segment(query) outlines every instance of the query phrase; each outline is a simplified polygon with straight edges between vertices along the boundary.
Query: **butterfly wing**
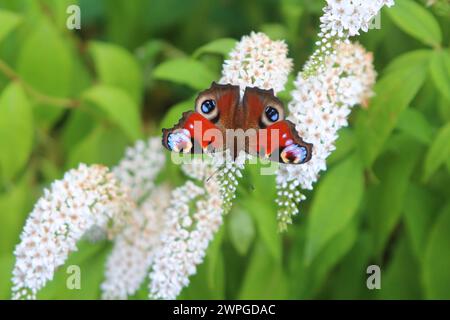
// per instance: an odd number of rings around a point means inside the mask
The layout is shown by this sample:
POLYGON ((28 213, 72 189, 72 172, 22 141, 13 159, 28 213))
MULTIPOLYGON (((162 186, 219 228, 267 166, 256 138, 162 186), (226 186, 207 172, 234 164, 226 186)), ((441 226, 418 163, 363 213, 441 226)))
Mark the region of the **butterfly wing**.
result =
POLYGON ((248 87, 245 91, 243 99, 244 118, 243 123, 243 128, 247 130, 250 128, 257 129, 257 143, 248 143, 246 151, 251 154, 257 154, 260 156, 268 157, 273 161, 277 161, 282 163, 297 164, 305 163, 311 159, 313 145, 304 141, 298 134, 293 123, 285 119, 285 112, 283 104, 279 99, 274 96, 273 90, 266 90, 248 87))
POLYGON ((219 149, 225 148, 225 133, 227 128, 233 128, 234 124, 235 113, 239 104, 239 87, 230 85, 221 85, 213 82, 210 88, 200 93, 195 102, 195 111, 185 112, 177 124, 172 129, 163 129, 162 144, 171 151, 189 153, 202 153, 206 148, 219 149))

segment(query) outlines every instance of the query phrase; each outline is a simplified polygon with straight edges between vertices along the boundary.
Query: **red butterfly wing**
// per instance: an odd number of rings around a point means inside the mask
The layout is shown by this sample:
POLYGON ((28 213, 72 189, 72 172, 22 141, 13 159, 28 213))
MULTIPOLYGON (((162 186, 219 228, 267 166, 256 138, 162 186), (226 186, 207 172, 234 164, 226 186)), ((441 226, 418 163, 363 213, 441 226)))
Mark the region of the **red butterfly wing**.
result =
POLYGON ((257 145, 249 144, 247 152, 251 154, 256 154, 267 157, 274 161, 278 161, 284 163, 299 164, 304 163, 310 160, 312 155, 312 144, 306 143, 298 134, 293 123, 287 120, 284 120, 285 112, 283 104, 279 99, 274 96, 273 90, 264 90, 257 88, 247 88, 245 92, 243 100, 245 119, 243 124, 244 128, 257 128, 258 132, 257 145))
POLYGON ((225 145, 225 135, 226 129, 233 128, 235 115, 239 102, 239 87, 230 85, 221 85, 213 83, 210 88, 200 93, 195 102, 195 111, 185 112, 179 122, 172 129, 163 129, 163 136, 162 141, 164 146, 172 151, 181 152, 202 153, 205 148, 222 149, 225 145))

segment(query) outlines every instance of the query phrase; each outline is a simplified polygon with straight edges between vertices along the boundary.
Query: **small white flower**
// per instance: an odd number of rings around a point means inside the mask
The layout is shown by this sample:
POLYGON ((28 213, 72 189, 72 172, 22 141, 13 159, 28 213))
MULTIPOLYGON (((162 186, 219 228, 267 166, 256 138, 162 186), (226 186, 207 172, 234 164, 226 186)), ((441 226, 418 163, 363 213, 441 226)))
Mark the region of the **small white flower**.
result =
POLYGON ((292 69, 292 59, 287 57, 288 49, 285 41, 273 41, 268 36, 263 33, 256 33, 252 32, 249 36, 243 36, 229 55, 229 59, 224 62, 222 72, 222 77, 219 83, 238 85, 241 87, 241 95, 246 87, 258 87, 264 89, 273 89, 275 93, 282 91, 287 81, 288 75, 292 69))
POLYGON ((277 183, 280 195, 277 200, 280 209, 278 215, 281 229, 285 229, 287 224, 291 223, 291 216, 298 213, 297 203, 304 199, 303 195, 293 197, 288 195, 296 188, 312 189, 319 176, 320 171, 326 170, 326 159, 335 148, 334 144, 338 136, 337 133, 340 128, 347 125, 347 119, 353 106, 359 104, 364 105, 373 94, 372 89, 375 82, 376 74, 372 63, 373 59, 371 53, 367 53, 359 44, 352 44, 342 43, 336 49, 336 53, 326 58, 323 70, 317 74, 305 78, 300 72, 295 83, 296 88, 292 93, 293 99, 288 106, 290 113, 289 119, 295 124, 297 129, 306 141, 314 144, 312 158, 308 163, 298 166, 281 165, 277 177, 277 183))
POLYGON ((154 255, 154 261, 150 275, 150 297, 158 299, 175 299, 184 287, 189 284, 189 277, 196 273, 197 267, 203 261, 208 245, 223 222, 223 215, 228 212, 231 207, 235 194, 237 185, 246 156, 242 155, 233 161, 227 152, 208 155, 203 160, 197 159, 190 163, 182 166, 184 172, 194 179, 203 182, 203 188, 188 180, 184 185, 172 191, 170 205, 164 214, 167 218, 165 226, 162 228, 161 243, 154 255), (195 202, 195 210, 190 210, 190 205, 194 206, 195 202))
POLYGON ((164 226, 164 210, 168 207, 170 199, 170 191, 167 187, 163 186, 153 190, 151 195, 145 200, 141 206, 133 211, 127 225, 119 235, 115 238, 113 249, 107 261, 105 275, 105 280, 102 285, 102 297, 105 299, 125 299, 131 295, 135 294, 148 273, 154 257, 154 253, 160 244, 160 236, 164 226))
POLYGON ((133 208, 133 203, 128 196, 128 190, 121 186, 112 173, 105 167, 80 165, 78 169, 68 171, 62 180, 55 181, 48 190, 44 190, 44 196, 38 200, 28 219, 20 237, 20 241, 15 250, 16 264, 13 270, 13 299, 36 299, 36 293, 52 278, 56 268, 64 264, 70 252, 77 250, 76 244, 86 231, 96 225, 104 228, 117 220, 122 220, 125 213, 133 208))
MULTIPOLYGON (((194 273, 196 263, 201 261, 205 252, 201 249, 203 240, 210 240, 205 237, 198 237, 199 230, 204 229, 204 224, 211 220, 204 221, 198 218, 199 213, 191 217, 188 205, 195 200, 197 203, 197 208, 200 209, 202 200, 198 198, 205 193, 204 189, 196 185, 189 180, 186 184, 174 190, 171 195, 170 207, 165 212, 167 218, 161 238, 161 244, 156 250, 150 276, 150 297, 160 299, 175 299, 183 287, 189 283, 188 277, 194 273), (194 225, 192 231, 188 230, 183 226, 183 221, 187 218, 193 219, 194 225)), ((221 207, 210 207, 207 216, 212 218, 215 214, 221 216, 221 207)), ((206 229, 213 234, 215 231, 215 227, 211 225, 206 229)))
POLYGON ((149 195, 153 187, 156 176, 164 165, 166 160, 160 137, 152 137, 147 142, 139 141, 132 147, 127 149, 125 156, 118 165, 113 170, 114 173, 119 181, 130 188, 133 199, 138 202, 143 200, 144 197, 149 195))
POLYGON ((327 6, 323 9, 324 13, 320 20, 321 22, 321 33, 341 37, 359 35, 359 30, 367 31, 370 22, 381 9, 385 5, 389 7, 395 4, 393 0, 327 0, 327 6))
POLYGON ((343 42, 347 42, 349 37, 359 35, 361 30, 367 33, 371 21, 380 11, 385 6, 390 7, 394 5, 394 0, 327 0, 327 5, 323 10, 324 13, 320 19, 320 27, 319 40, 317 43, 318 48, 311 56, 305 65, 303 71, 303 76, 306 77, 313 75, 317 72, 323 72, 322 68, 325 57, 335 53, 334 49, 336 45, 343 42))

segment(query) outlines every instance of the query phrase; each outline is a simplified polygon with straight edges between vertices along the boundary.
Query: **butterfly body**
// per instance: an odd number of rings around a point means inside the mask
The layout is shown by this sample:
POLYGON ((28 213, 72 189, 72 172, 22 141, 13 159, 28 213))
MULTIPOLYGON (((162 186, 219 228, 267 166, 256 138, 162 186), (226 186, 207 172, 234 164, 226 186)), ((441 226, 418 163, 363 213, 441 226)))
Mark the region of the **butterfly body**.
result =
POLYGON ((213 83, 210 88, 200 93, 195 102, 195 111, 185 112, 179 122, 172 129, 163 129, 162 143, 168 149, 175 152, 194 153, 210 152, 214 150, 229 150, 234 158, 242 151, 251 154, 269 158, 274 161, 296 164, 304 163, 310 160, 312 153, 312 144, 306 143, 298 135, 293 123, 285 119, 285 112, 282 102, 274 96, 273 91, 247 87, 241 100, 239 86, 217 84, 213 83))

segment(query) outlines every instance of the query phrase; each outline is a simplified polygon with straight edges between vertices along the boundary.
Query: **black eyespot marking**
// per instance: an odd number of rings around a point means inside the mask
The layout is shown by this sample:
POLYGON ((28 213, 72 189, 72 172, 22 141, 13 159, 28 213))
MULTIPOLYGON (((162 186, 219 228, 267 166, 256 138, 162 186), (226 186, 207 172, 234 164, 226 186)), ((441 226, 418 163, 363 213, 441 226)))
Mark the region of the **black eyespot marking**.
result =
POLYGON ((214 110, 216 106, 216 104, 214 100, 205 100, 201 105, 201 109, 204 114, 208 114, 214 110))
POLYGON ((278 121, 279 117, 279 113, 276 109, 271 106, 267 106, 265 110, 265 113, 267 117, 270 121, 274 122, 278 121))

